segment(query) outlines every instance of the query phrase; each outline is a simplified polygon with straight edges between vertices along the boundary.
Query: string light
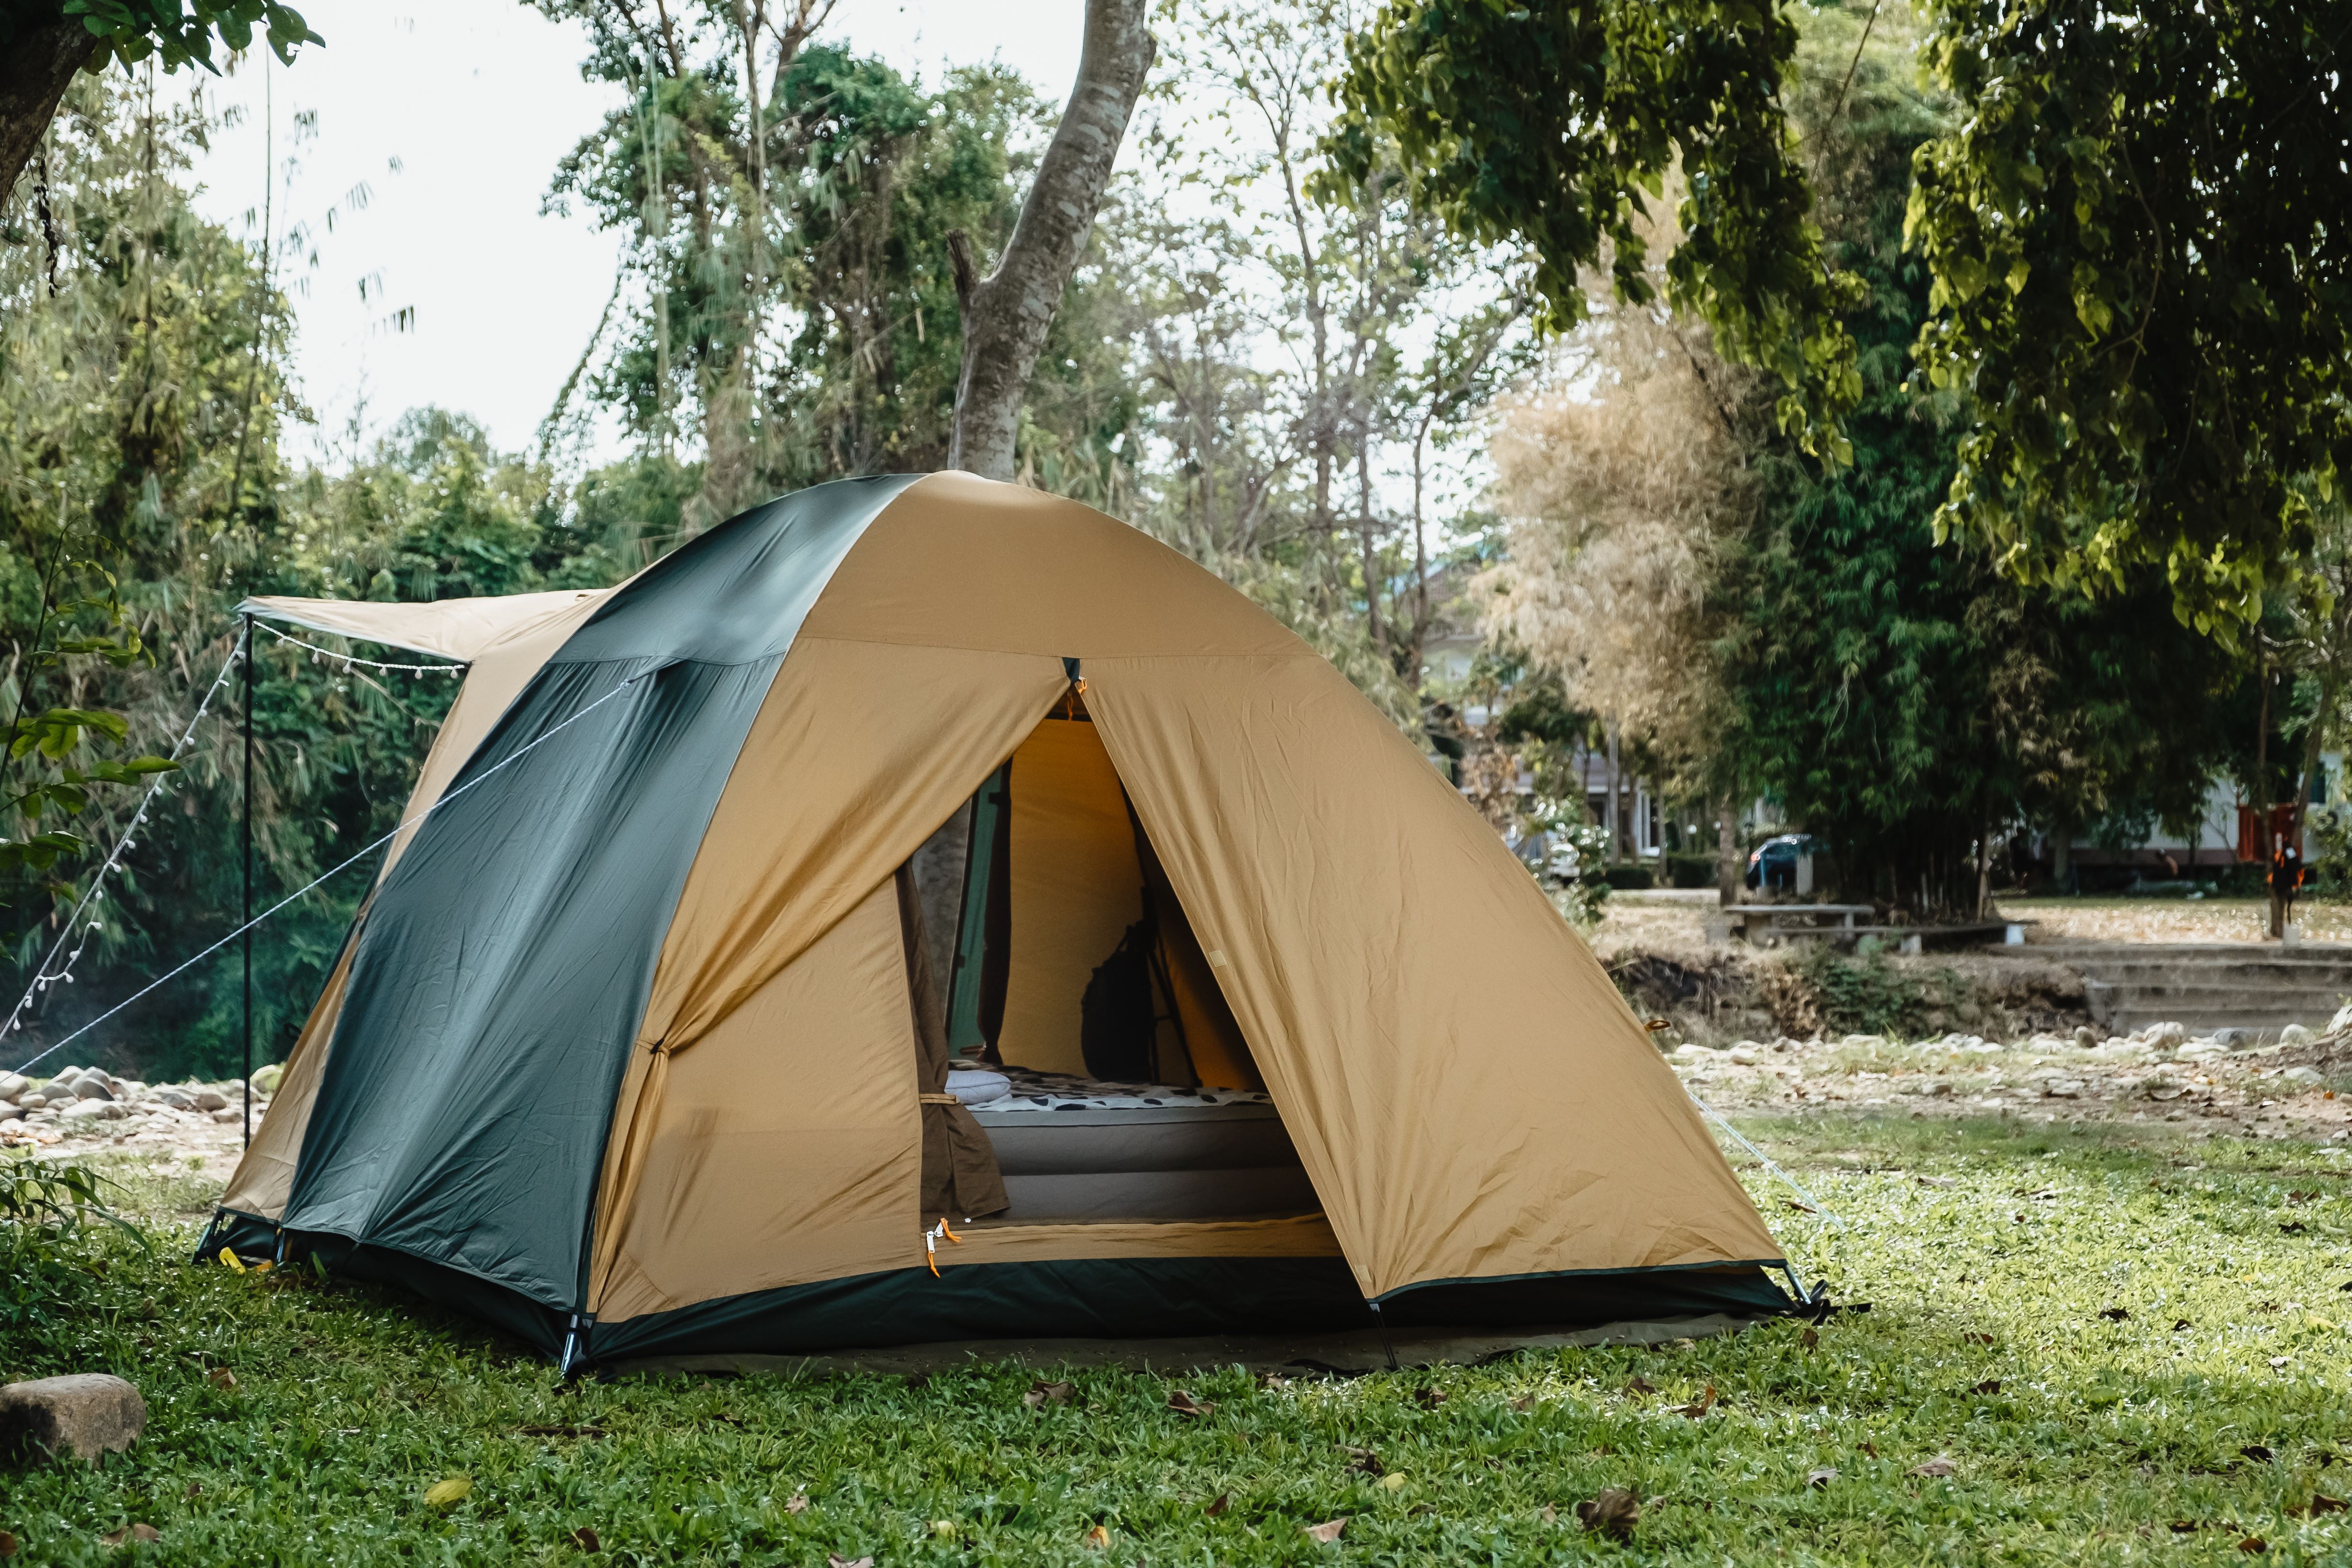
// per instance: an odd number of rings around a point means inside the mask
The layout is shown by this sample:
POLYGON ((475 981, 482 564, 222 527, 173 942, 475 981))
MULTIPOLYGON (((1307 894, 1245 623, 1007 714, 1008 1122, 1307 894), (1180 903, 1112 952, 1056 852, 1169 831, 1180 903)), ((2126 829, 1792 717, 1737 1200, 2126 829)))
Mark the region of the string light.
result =
MULTIPOLYGON (((37 997, 57 983, 74 984, 73 969, 103 923, 94 918, 83 922, 83 911, 104 899, 103 883, 135 847, 135 834, 146 824, 148 810, 176 773, 162 772, 153 777, 131 821, 62 925, 59 935, 41 962, 31 983, 0 1029, 0 1037, 21 1030, 25 1014, 37 997), (61 964, 57 961, 69 941, 74 944, 61 964)), ((284 633, 262 621, 248 622, 279 640, 310 650, 314 663, 333 661, 346 673, 355 665, 379 670, 461 677, 469 667, 467 663, 410 664, 376 661, 336 652, 284 633)), ((177 762, 240 659, 251 657, 246 636, 240 632, 213 683, 169 754, 169 760, 177 762)))
POLYGON ((627 679, 473 778, 445 794, 422 811, 236 929, 12 1070, 21 1074, 82 1037, 296 902, 341 872, 366 858, 469 791, 487 782, 602 706, 658 671, 647 668, 627 679))
POLYGON ((279 641, 310 651, 313 664, 331 663, 346 673, 355 666, 383 671, 461 677, 469 667, 468 663, 423 664, 377 661, 330 649, 282 632, 266 623, 257 623, 260 628, 279 641))
MULTIPOLYGON (((71 970, 102 924, 94 918, 85 925, 80 923, 84 910, 104 899, 103 882, 134 847, 133 835, 146 820, 148 809, 174 773, 155 773, 131 820, 63 924, 60 933, 37 969, 34 979, 0 1029, 0 1037, 21 1029, 23 1015, 37 995, 58 981, 72 984, 71 970), (68 942, 74 938, 79 929, 79 940, 60 967, 52 968, 68 942)), ((247 650, 245 636, 239 633, 215 679, 167 757, 175 763, 189 745, 208 710, 247 650)))

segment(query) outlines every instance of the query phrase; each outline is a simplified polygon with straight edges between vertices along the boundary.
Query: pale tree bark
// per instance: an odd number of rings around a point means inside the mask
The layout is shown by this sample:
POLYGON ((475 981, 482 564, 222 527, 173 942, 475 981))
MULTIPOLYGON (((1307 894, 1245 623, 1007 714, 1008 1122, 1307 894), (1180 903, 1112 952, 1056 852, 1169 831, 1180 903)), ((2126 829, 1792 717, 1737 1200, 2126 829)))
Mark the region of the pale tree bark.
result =
POLYGON ((960 231, 949 237, 963 329, 963 354, 948 465, 1003 481, 1013 479, 1019 414, 1034 366, 1065 289, 1084 250, 1118 152, 1158 46, 1147 26, 1148 0, 1087 0, 1084 43, 1077 78, 1064 115, 1039 167, 1003 257, 993 273, 979 279, 969 238, 960 231))
POLYGON ((97 44, 79 16, 62 16, 56 20, 22 27, 6 49, 0 52, 0 201, 10 194, 48 127, 74 74, 90 57, 97 44))

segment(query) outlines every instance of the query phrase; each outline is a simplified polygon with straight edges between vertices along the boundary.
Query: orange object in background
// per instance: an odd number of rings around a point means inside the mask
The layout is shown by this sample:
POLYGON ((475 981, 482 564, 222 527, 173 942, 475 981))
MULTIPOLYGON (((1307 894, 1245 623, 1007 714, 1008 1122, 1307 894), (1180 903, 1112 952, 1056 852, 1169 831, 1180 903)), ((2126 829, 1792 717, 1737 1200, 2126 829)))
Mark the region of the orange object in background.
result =
MULTIPOLYGON (((2235 858, 2240 862, 2263 862, 2266 857, 2261 839, 2257 809, 2242 804, 2238 808, 2238 825, 2235 858)), ((2284 841, 2293 829, 2294 807, 2293 802, 2273 805, 2271 809, 2273 845, 2284 841)))

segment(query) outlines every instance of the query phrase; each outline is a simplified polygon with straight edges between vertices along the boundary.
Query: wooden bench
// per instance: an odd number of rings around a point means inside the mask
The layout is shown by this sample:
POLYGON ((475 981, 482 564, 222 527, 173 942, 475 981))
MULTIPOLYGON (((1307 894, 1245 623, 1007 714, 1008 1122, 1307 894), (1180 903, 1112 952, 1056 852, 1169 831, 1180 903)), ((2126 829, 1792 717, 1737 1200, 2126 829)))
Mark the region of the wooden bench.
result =
POLYGON ((1769 947, 1786 940, 1831 940, 1848 943, 1853 939, 1857 918, 1874 915, 1874 908, 1865 905, 1790 903, 1787 904, 1740 904, 1709 910, 1704 919, 1711 941, 1739 941, 1769 947))

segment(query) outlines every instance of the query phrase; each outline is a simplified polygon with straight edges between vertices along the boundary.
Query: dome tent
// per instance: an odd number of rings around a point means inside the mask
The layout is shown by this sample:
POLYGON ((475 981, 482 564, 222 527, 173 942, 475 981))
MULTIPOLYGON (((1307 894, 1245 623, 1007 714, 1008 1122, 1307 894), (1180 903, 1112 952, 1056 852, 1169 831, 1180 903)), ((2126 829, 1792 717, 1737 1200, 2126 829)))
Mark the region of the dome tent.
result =
POLYGON ((318 1257, 487 1319, 570 1363, 659 1352, 793 1351, 949 1339, 1353 1327, 1370 1322, 1558 1324, 1787 1309, 1780 1251, 1680 1088, 1598 964, 1474 810, 1332 667, 1239 593, 1144 534, 1074 502, 952 473, 834 481, 743 513, 612 590, 413 606, 257 599, 248 612, 472 661, 394 842, 205 1244, 318 1257), (1171 1090, 1086 1099, 1087 981, 1136 931, 1151 948, 1152 1063, 1171 1090), (936 984, 911 858, 960 813, 973 825, 948 980, 936 984), (1044 1117, 993 1116, 945 1091, 954 1048, 1071 1093, 1044 1117), (1177 1203, 1138 1151, 1221 1110, 1255 1117, 1169 1163, 1216 1165, 1177 1203))

